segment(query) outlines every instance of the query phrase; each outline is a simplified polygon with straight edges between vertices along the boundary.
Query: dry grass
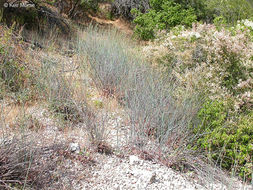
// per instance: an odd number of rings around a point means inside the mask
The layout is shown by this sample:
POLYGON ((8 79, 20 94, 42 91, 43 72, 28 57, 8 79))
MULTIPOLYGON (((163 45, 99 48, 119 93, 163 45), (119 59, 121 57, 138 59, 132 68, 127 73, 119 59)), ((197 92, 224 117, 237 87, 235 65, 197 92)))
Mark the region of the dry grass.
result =
POLYGON ((60 157, 57 158, 57 154, 60 150, 64 150, 64 145, 60 144, 56 144, 52 146, 44 147, 40 147, 33 141, 31 137, 27 136, 22 136, 22 138, 18 137, 14 137, 10 139, 1 139, 0 144, 1 144, 0 155, 0 175, 1 173, 0 184, 1 188, 6 189, 10 189, 15 187, 25 189, 29 188, 34 189, 43 189, 53 184, 55 179, 52 178, 53 173, 57 167, 57 161, 60 157))

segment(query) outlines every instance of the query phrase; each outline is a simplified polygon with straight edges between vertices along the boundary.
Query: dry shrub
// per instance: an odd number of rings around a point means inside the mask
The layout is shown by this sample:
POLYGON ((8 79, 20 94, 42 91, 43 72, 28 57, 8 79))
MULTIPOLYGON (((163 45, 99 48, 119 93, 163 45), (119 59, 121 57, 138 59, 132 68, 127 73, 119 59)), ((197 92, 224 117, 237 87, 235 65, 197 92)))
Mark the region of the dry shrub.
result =
POLYGON ((97 152, 100 152, 98 153, 109 155, 113 153, 112 147, 111 147, 107 144, 103 142, 101 142, 97 144, 97 152))
POLYGON ((63 120, 67 121, 71 121, 73 123, 78 123, 83 121, 81 114, 78 110, 80 106, 86 106, 86 101, 85 96, 81 98, 83 102, 77 102, 74 98, 74 91, 73 86, 75 82, 75 78, 72 75, 68 77, 66 75, 62 70, 63 65, 57 60, 50 59, 46 58, 43 58, 40 74, 38 80, 38 89, 43 98, 47 100, 49 104, 49 108, 60 116, 63 120))
POLYGON ((252 110, 252 54, 252 33, 253 29, 251 27, 253 21, 247 20, 242 21, 238 21, 238 26, 227 29, 223 28, 218 28, 214 25, 208 24, 195 24, 192 29, 186 29, 183 27, 178 26, 171 30, 169 34, 161 34, 161 38, 157 42, 143 48, 144 55, 158 63, 165 65, 169 70, 173 70, 172 74, 179 82, 181 90, 178 91, 178 96, 181 96, 185 90, 197 91, 201 93, 205 96, 213 100, 224 100, 229 104, 228 100, 232 101, 232 106, 235 111, 242 111, 245 107, 252 110))
POLYGON ((132 9, 137 9, 141 11, 141 12, 145 12, 150 8, 149 1, 149 0, 116 0, 113 2, 112 9, 113 13, 118 16, 122 16, 126 18, 126 19, 130 19, 130 20, 134 18, 133 14, 131 12, 132 9))
POLYGON ((65 36, 68 37, 70 36, 71 30, 68 22, 62 15, 58 13, 57 9, 51 6, 45 1, 38 1, 32 0, 28 2, 31 5, 35 5, 33 6, 26 6, 20 7, 21 0, 16 0, 18 1, 11 2, 12 6, 4 7, 3 9, 2 16, 2 20, 6 25, 10 26, 14 23, 17 23, 17 28, 19 28, 19 26, 24 26, 26 29, 31 30, 45 34, 50 30, 54 28, 60 33, 65 36), (13 6, 17 6, 19 7, 17 8, 13 8, 13 6))
POLYGON ((42 189, 51 185, 54 181, 52 174, 56 169, 57 165, 57 159, 56 157, 57 153, 60 149, 64 149, 64 145, 60 144, 56 144, 52 146, 42 147, 37 146, 37 145, 29 139, 29 135, 21 138, 15 137, 8 139, 1 139, 0 144, 1 144, 0 155, 0 184, 1 188, 5 189, 9 189, 14 187, 25 188, 38 189, 42 189))
POLYGON ((106 141, 108 136, 106 129, 107 122, 108 120, 108 116, 106 113, 102 115, 95 111, 89 108, 84 112, 82 112, 83 118, 85 118, 85 122, 89 135, 90 140, 92 144, 98 152, 108 154, 112 153, 111 148, 106 141))

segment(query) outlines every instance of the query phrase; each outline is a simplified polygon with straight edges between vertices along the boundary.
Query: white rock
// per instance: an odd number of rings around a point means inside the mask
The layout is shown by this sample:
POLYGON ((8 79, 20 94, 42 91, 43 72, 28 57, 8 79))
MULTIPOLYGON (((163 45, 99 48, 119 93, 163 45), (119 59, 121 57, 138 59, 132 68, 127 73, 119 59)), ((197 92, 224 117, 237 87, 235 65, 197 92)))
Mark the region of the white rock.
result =
POLYGON ((137 157, 138 156, 132 155, 130 156, 129 157, 129 161, 131 165, 135 165, 136 163, 136 165, 141 164, 144 162, 137 157))
POLYGON ((70 143, 69 147, 70 151, 78 154, 79 152, 80 154, 80 147, 78 143, 70 143))
POLYGON ((105 170, 109 170, 111 166, 109 164, 105 164, 104 167, 105 170))

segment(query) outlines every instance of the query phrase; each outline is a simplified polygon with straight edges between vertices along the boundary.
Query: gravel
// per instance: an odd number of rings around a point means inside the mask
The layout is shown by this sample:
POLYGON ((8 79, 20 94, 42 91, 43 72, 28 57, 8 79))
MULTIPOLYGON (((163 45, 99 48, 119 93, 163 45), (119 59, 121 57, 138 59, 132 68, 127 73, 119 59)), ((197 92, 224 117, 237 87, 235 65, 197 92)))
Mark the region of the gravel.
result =
POLYGON ((149 189, 151 190, 156 189, 162 190, 175 189, 185 190, 196 189, 207 189, 193 182, 188 181, 185 177, 177 173, 171 169, 165 166, 148 161, 139 159, 137 156, 130 156, 129 159, 123 158, 125 159, 119 158, 115 155, 111 156, 98 155, 97 160, 99 164, 92 168, 92 177, 87 181, 83 182, 83 189, 94 189, 100 190, 113 189, 117 189, 121 190, 126 189, 136 189, 140 190, 149 189))
MULTIPOLYGON (((115 190, 152 190, 156 189, 163 190, 196 190, 208 189, 217 190, 234 189, 253 190, 252 186, 243 186, 242 183, 238 183, 236 188, 229 188, 220 183, 215 182, 211 183, 206 183, 205 186, 193 178, 188 174, 183 174, 175 171, 165 166, 153 161, 144 160, 135 155, 129 155, 123 158, 113 154, 112 155, 108 155, 96 153, 92 153, 92 157, 96 164, 90 166, 86 166, 77 161, 71 160, 67 160, 61 165, 64 165, 67 175, 61 174, 61 183, 64 183, 66 188, 68 186, 75 190, 115 190)), ((69 148, 73 151, 70 151, 72 155, 80 155, 80 150, 87 149, 88 143, 84 143, 85 139, 87 140, 87 134, 81 128, 73 129, 69 129, 69 131, 65 131, 60 130, 55 121, 47 114, 45 108, 30 109, 30 113, 39 120, 46 126, 43 132, 44 140, 50 143, 50 139, 58 139, 62 141, 69 142, 69 148)), ((108 141, 114 150, 120 150, 127 143, 126 136, 126 131, 129 131, 122 124, 121 118, 117 114, 113 113, 106 126, 109 133, 108 141)))

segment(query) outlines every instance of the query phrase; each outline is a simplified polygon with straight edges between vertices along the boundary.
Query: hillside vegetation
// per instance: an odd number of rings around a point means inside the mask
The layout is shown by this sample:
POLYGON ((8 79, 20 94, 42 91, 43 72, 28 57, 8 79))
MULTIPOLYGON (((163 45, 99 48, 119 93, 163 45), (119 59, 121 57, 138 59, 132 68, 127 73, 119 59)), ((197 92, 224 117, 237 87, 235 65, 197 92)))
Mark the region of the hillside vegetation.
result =
POLYGON ((253 169, 253 8, 251 1, 239 0, 220 1, 216 0, 191 0, 187 1, 175 0, 149 0, 137 1, 133 0, 95 1, 86 0, 44 1, 35 0, 23 7, 19 6, 25 1, 17 1, 15 8, 11 1, 0 1, 0 138, 0 189, 76 189, 79 181, 88 179, 88 169, 95 165, 97 153, 108 156, 113 155, 122 158, 135 154, 147 160, 151 160, 184 173, 194 173, 197 179, 208 183, 212 181, 223 183, 227 189, 238 189, 237 183, 230 176, 247 184, 252 183, 253 169), (78 174, 79 178, 72 177, 78 174))

